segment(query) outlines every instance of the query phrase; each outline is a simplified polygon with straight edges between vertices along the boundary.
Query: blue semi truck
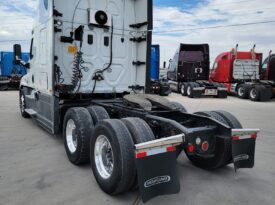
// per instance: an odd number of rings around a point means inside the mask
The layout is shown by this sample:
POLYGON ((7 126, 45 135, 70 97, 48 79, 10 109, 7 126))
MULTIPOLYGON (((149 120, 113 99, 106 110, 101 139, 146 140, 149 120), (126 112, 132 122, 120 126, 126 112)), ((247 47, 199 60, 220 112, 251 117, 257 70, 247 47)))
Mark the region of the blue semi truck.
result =
POLYGON ((160 79, 160 46, 158 45, 151 45, 151 78, 150 93, 155 94, 157 94, 163 96, 168 96, 171 92, 170 86, 169 85, 167 81, 163 79, 160 79))
MULTIPOLYGON (((10 88, 14 88, 18 89, 21 78, 27 73, 26 69, 23 65, 14 63, 14 53, 12 52, 2 52, 4 51, 0 52, 0 91, 6 90, 10 88)), ((21 59, 26 62, 30 61, 29 60, 29 53, 22 53, 20 59, 21 59)))

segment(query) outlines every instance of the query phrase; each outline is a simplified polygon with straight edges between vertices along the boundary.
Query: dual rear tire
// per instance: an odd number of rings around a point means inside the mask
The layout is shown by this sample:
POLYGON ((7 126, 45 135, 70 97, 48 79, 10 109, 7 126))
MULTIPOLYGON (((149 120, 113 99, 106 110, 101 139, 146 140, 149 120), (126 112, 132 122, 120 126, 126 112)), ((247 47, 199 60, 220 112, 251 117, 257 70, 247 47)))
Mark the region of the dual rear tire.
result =
POLYGON ((145 121, 141 119, 137 118, 125 118, 121 120, 114 119, 110 119, 99 122, 91 138, 90 148, 90 160, 93 172, 96 179, 102 190, 107 193, 113 195, 120 194, 137 187, 137 175, 135 163, 135 154, 133 148, 134 144, 150 141, 155 139, 154 135, 151 129, 145 121), (103 136, 107 138, 112 151, 111 163, 113 163, 111 170, 112 170, 107 177, 105 177, 101 167, 105 167, 101 161, 104 162, 104 154, 101 156, 98 155, 98 141, 103 136))
POLYGON ((271 99, 272 95, 272 91, 271 87, 267 87, 263 85, 254 85, 244 84, 240 84, 237 88, 236 93, 237 91, 237 96, 242 99, 249 99, 252 101, 267 101, 271 99))
POLYGON ((198 84, 194 82, 184 83, 184 82, 180 84, 179 87, 179 92, 180 92, 182 96, 189 96, 187 97, 192 98, 197 97, 194 94, 194 90, 192 90, 196 87, 198 87, 198 84))
POLYGON ((96 106, 86 108, 70 108, 67 112, 64 119, 64 127, 63 131, 65 148, 69 159, 73 164, 78 165, 90 162, 96 180, 103 191, 111 195, 115 195, 123 193, 133 188, 137 187, 137 174, 135 164, 135 154, 133 148, 134 144, 150 141, 155 139, 154 135, 150 127, 144 120, 137 118, 126 118, 121 120, 115 119, 110 119, 108 114, 104 107, 96 106))

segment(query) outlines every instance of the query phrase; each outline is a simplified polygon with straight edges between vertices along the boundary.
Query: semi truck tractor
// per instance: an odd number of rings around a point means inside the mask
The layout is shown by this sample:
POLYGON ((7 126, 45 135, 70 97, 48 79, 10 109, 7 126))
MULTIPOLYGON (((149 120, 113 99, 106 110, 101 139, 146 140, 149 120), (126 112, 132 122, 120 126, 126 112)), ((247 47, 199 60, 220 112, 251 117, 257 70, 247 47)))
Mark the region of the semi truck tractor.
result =
POLYGON ((274 87, 275 81, 275 54, 272 54, 272 50, 270 50, 268 57, 264 60, 262 65, 260 74, 261 80, 268 81, 269 83, 272 87, 272 96, 274 99, 275 95, 275 85, 274 87))
MULTIPOLYGON (((18 64, 14 62, 14 56, 13 52, 7 52, 1 51, 3 52, 0 52, 0 91, 6 90, 11 88, 12 89, 18 89, 19 87, 20 81, 22 77, 26 74, 26 68, 22 65, 18 64)), ((22 53, 19 58, 23 60, 23 61, 28 62, 29 58, 29 53, 22 53)))
POLYGON ((218 55, 213 65, 213 67, 210 73, 210 78, 212 82, 222 83, 227 87, 227 92, 233 94, 237 95, 240 99, 247 99, 249 98, 253 101, 267 101, 271 99, 274 95, 275 81, 274 70, 272 67, 273 63, 272 56, 269 56, 265 61, 265 63, 262 67, 262 53, 255 52, 255 44, 251 51, 246 52, 242 52, 238 51, 238 44, 236 48, 231 50, 232 51, 222 53, 218 55))
POLYGON ((209 60, 209 44, 180 44, 173 58, 170 62, 167 75, 170 86, 172 91, 181 93, 183 96, 187 96, 191 98, 198 98, 204 96, 213 96, 219 98, 227 98, 227 94, 226 89, 224 85, 220 83, 215 83, 209 82, 210 61, 209 60))
POLYGON ((160 46, 158 45, 152 45, 151 48, 151 82, 150 93, 155 94, 157 94, 163 96, 168 96, 171 92, 171 90, 166 78, 161 78, 160 73, 160 46))
MULTIPOLYGON (((116 195, 124 193, 134 188, 139 187, 140 196, 144 202, 158 195, 173 194, 180 192, 180 185, 176 165, 176 160, 179 155, 184 152, 194 165, 204 169, 211 170, 220 168, 232 163, 236 169, 243 168, 252 168, 254 164, 255 142, 259 129, 244 129, 238 120, 230 113, 222 111, 187 113, 183 105, 176 102, 171 102, 160 96, 149 94, 150 88, 150 73, 152 22, 152 0, 125 1, 89 0, 39 0, 38 10, 34 26, 30 54, 29 73, 22 78, 20 86, 19 102, 21 113, 24 118, 32 118, 42 127, 54 135, 63 137, 65 150, 69 161, 74 165, 90 163, 95 178, 100 188, 109 195, 116 195)), ((15 45, 15 56, 18 56, 19 45, 15 45)))

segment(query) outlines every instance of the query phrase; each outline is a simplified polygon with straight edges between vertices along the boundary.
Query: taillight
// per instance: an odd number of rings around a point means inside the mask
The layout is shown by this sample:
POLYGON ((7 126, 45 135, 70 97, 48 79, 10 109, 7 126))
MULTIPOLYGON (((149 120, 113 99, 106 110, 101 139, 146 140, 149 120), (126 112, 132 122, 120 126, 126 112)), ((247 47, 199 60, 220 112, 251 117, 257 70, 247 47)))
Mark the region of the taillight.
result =
POLYGON ((188 145, 187 149, 188 153, 194 153, 194 151, 195 149, 193 144, 188 144, 188 145))
POLYGON ((209 143, 206 141, 204 141, 201 146, 201 148, 205 153, 209 148, 209 143))

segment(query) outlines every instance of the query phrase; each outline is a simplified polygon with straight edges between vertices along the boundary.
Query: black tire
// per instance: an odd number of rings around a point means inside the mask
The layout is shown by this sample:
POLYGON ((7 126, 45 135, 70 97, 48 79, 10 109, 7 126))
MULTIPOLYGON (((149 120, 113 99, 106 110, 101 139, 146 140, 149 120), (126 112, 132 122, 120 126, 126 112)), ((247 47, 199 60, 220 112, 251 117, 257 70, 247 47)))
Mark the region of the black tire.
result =
POLYGON ((260 101, 261 89, 261 87, 257 85, 253 86, 252 86, 249 92, 249 97, 251 101, 260 101))
POLYGON ((134 143, 137 144, 153 140, 155 140, 155 136, 154 136, 153 132, 147 123, 143 120, 139 118, 129 118, 131 117, 122 119, 122 121, 126 126, 131 134, 132 138, 134 143))
MULTIPOLYGON (((122 121, 126 126, 131 134, 134 144, 137 144, 150 141, 155 140, 155 137, 153 132, 147 123, 143 120, 139 118, 126 118, 122 119, 122 121)), ((135 190, 138 188, 138 184, 137 175, 136 176, 130 184, 129 188, 133 190, 135 190)))
POLYGON ((198 112, 193 113, 199 115, 212 118, 224 124, 229 126, 228 122, 223 118, 225 117, 223 117, 217 113, 213 111, 202 111, 198 112))
POLYGON ((243 128, 240 122, 235 116, 230 113, 226 111, 220 110, 216 111, 213 111, 213 112, 218 114, 218 115, 222 116, 224 120, 225 120, 227 125, 231 127, 233 129, 239 129, 243 128))
POLYGON ((192 83, 188 83, 186 89, 186 93, 189 98, 193 98, 194 96, 193 92, 194 84, 191 82, 192 83))
MULTIPOLYGON (((231 139, 229 138, 224 139, 218 138, 217 137, 216 145, 215 154, 213 158, 210 158, 206 159, 202 157, 194 155, 189 155, 187 151, 185 149, 186 155, 193 164, 198 167, 203 169, 210 170, 221 168, 229 163, 232 156, 231 143, 231 139)), ((197 112, 193 114, 195 114, 212 118, 229 126, 226 120, 222 116, 217 113, 210 111, 207 111, 203 112, 197 112)))
POLYGON ((268 101, 272 98, 272 87, 270 86, 258 85, 256 85, 252 87, 249 93, 249 96, 252 101, 259 101, 263 102, 268 101))
POLYGON ((186 92, 186 88, 187 84, 185 83, 181 83, 180 86, 180 92, 182 96, 186 96, 187 95, 186 92))
POLYGON ((7 91, 9 88, 8 84, 0 84, 0 91, 7 91))
POLYGON ((236 93, 237 91, 237 96, 242 99, 247 99, 249 96, 249 87, 250 87, 249 85, 241 84, 237 87, 236 93))
POLYGON ((87 107, 87 109, 89 112, 92 118, 94 123, 95 123, 95 125, 100 121, 107 119, 110 119, 108 112, 103 107, 99 106, 89 106, 91 107, 87 107))
POLYGON ((111 195, 115 195, 123 193, 127 191, 129 187, 136 175, 134 150, 133 148, 134 144, 131 135, 126 126, 121 120, 113 119, 108 119, 99 122, 95 128, 93 135, 91 139, 90 148, 90 159, 93 172, 96 180, 103 191, 111 195), (113 170, 108 178, 104 178, 100 173, 96 165, 95 150, 95 146, 97 139, 102 136, 107 138, 111 147, 113 159, 113 170))
POLYGON ((25 102, 25 95, 22 89, 21 91, 20 89, 19 94, 19 104, 20 110, 22 117, 26 118, 30 118, 30 115, 25 111, 26 107, 25 102))
POLYGON ((79 107, 74 107, 76 108, 71 108, 66 112, 63 123, 63 132, 64 144, 67 155, 71 163, 75 165, 85 164, 85 163, 89 162, 89 152, 90 136, 94 129, 94 124, 92 119, 87 109, 79 107), (71 137, 73 142, 69 143, 68 141, 70 137, 66 137, 70 134, 69 127, 67 129, 67 126, 69 126, 69 121, 71 124, 72 120, 75 126, 75 127, 72 131, 71 137), (70 147, 75 146, 75 151, 70 147), (72 143, 74 142, 73 140, 75 140, 76 144, 72 143), (68 145, 70 144, 71 146, 68 145))
POLYGON ((182 112, 187 113, 187 109, 181 104, 177 102, 170 102, 176 109, 182 112))

